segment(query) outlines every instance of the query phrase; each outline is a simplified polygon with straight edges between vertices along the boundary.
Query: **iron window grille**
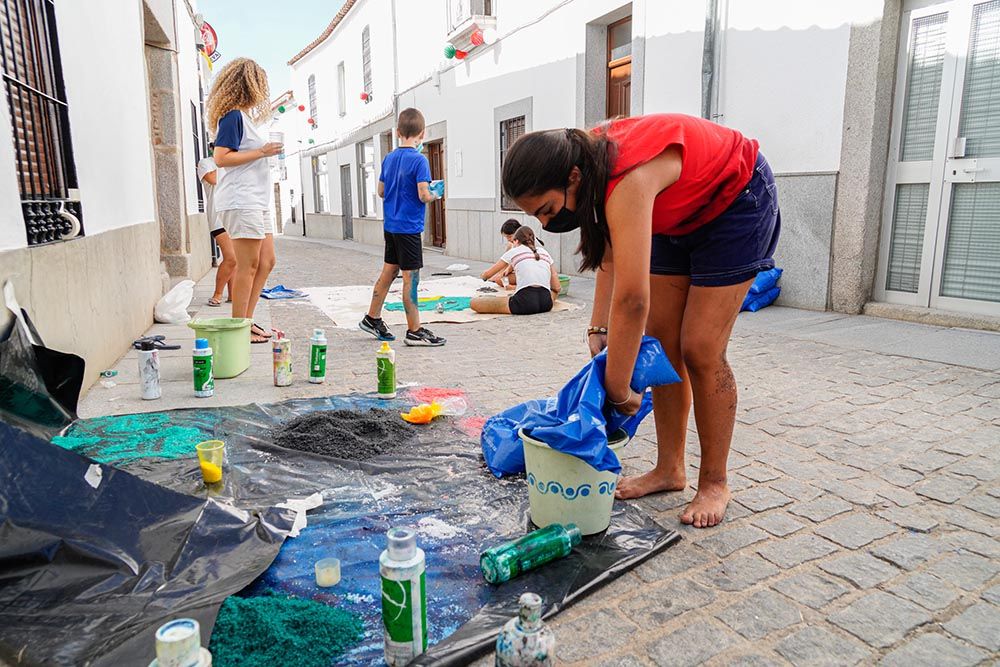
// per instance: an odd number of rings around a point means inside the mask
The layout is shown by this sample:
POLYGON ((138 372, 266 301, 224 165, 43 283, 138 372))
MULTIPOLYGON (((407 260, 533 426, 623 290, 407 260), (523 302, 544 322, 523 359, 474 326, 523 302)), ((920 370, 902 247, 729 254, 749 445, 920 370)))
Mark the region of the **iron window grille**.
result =
POLYGON ((363 75, 364 93, 372 94, 372 75, 369 26, 365 26, 362 33, 362 47, 363 75))
POLYGON ((76 196, 77 176, 74 163, 67 105, 56 28, 54 0, 3 0, 0 10, 0 55, 2 59, 4 84, 12 125, 16 167, 28 245, 41 245, 83 234, 81 204, 76 196))
POLYGON ((318 123, 317 95, 315 75, 310 75, 308 78, 308 92, 310 116, 314 121, 313 125, 314 129, 318 123))
MULTIPOLYGON (((500 122, 500 152, 499 156, 500 164, 500 173, 502 173, 504 156, 511 145, 520 137, 525 133, 526 120, 524 115, 509 119, 500 122)), ((501 210, 510 211, 519 210, 515 203, 501 190, 501 210)))

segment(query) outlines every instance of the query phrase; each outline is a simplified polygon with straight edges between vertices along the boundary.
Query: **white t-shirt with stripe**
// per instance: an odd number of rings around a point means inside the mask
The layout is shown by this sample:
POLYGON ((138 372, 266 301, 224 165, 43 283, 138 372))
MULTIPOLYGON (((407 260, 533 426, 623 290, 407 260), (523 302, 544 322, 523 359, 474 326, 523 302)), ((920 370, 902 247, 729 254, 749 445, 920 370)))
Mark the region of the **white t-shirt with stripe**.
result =
POLYGON ((550 288, 551 267, 554 263, 552 258, 546 250, 539 246, 538 251, 539 259, 535 260, 535 253, 525 246, 514 246, 502 255, 501 260, 511 265, 515 273, 518 291, 526 287, 535 286, 550 288))

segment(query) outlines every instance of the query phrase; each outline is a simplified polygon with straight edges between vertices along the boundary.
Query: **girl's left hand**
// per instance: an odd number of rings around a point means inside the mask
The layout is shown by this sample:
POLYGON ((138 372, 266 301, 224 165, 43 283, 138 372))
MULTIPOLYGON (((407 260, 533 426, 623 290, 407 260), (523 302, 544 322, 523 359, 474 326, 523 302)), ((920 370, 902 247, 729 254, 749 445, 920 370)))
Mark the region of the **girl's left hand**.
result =
MULTIPOLYGON (((621 405, 612 405, 613 409, 625 416, 632 416, 638 413, 641 407, 643 397, 643 393, 630 390, 630 395, 627 401, 621 405)), ((611 401, 610 396, 607 400, 611 401)))

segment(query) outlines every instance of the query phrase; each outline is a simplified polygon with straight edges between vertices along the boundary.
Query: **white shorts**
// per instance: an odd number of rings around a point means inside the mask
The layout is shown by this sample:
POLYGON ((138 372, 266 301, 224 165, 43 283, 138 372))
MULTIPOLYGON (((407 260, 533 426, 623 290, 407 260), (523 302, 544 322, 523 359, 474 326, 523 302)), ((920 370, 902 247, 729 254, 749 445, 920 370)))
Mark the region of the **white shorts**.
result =
POLYGON ((218 217, 226 231, 232 239, 264 239, 266 234, 275 234, 274 223, 269 210, 237 209, 218 211, 218 217))

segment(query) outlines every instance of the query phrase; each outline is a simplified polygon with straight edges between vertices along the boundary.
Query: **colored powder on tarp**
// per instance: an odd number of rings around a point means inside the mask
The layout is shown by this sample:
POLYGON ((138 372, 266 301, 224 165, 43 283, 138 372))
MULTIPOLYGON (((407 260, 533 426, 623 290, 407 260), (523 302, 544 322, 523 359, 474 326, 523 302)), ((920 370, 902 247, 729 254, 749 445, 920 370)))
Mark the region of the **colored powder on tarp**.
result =
POLYGON ((155 413, 109 416, 79 421, 69 428, 64 435, 53 438, 53 443, 102 463, 121 464, 148 458, 177 459, 194 456, 195 445, 205 439, 206 434, 211 434, 218 418, 214 413, 206 412, 199 415, 197 421, 181 425, 170 422, 177 417, 168 413, 155 413))
POLYGON ((299 416, 284 423, 274 429, 271 435, 274 444, 290 449, 357 461, 367 460, 389 452, 415 438, 415 430, 400 419, 398 412, 371 409, 366 411, 342 410, 318 411, 299 416))
MULTIPOLYGON (((439 308, 445 312, 453 312, 471 309, 471 297, 432 297, 418 299, 418 310, 424 312, 435 311, 439 308)), ((401 302, 391 302, 384 305, 385 310, 391 312, 400 312, 404 311, 404 304, 401 302)))
POLYGON ((298 667, 330 667, 336 658, 361 641, 363 626, 360 618, 348 612, 315 601, 281 596, 262 596, 248 598, 230 597, 225 600, 216 619, 209 646, 215 667, 274 667, 282 665, 294 665, 298 667))
POLYGON ((452 388, 446 388, 423 386, 425 387, 414 387, 407 392, 406 399, 416 403, 425 403, 442 402, 450 398, 464 398, 466 394, 462 389, 452 388))

